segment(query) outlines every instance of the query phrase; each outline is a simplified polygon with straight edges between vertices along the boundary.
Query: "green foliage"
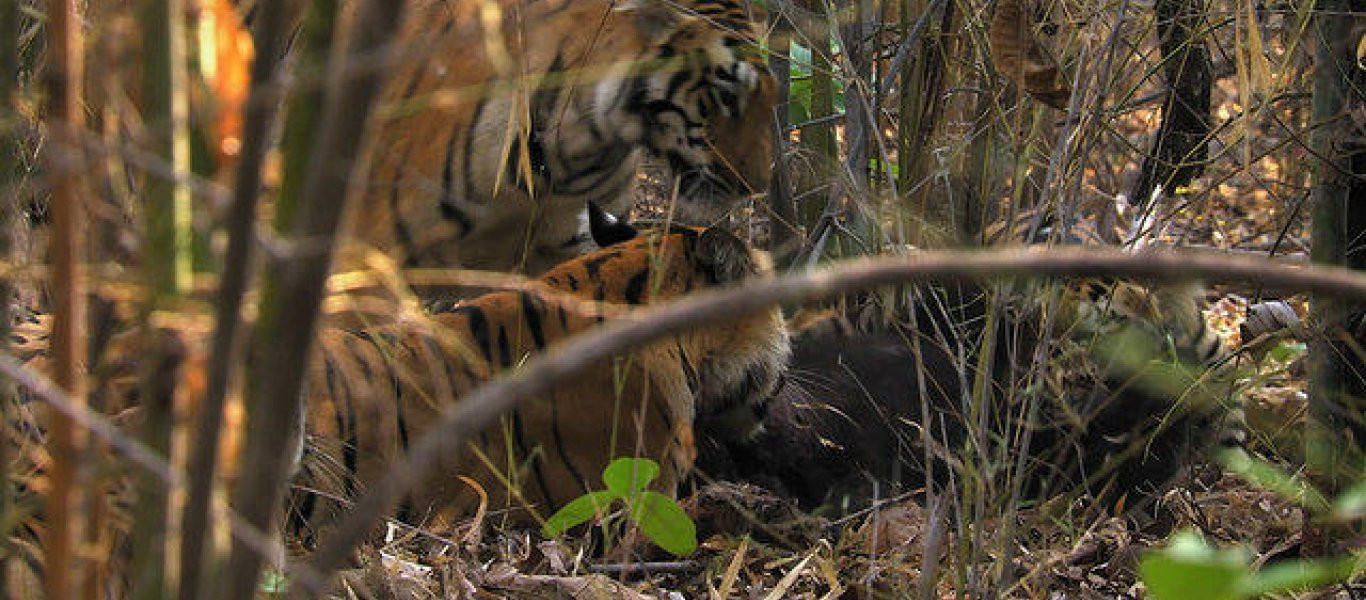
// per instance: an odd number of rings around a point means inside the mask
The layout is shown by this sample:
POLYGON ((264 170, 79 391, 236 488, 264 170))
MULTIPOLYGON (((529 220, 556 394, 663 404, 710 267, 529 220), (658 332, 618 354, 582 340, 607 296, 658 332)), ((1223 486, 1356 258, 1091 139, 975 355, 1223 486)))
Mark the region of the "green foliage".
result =
POLYGON ((1339 495, 1332 504, 1331 515, 1335 520, 1346 521, 1356 520, 1366 517, 1366 479, 1357 483, 1339 495))
POLYGON ((616 496, 625 500, 635 498, 644 492, 649 483, 658 477, 659 465, 650 459, 620 458, 608 465, 603 473, 603 479, 608 491, 613 492, 616 496))
POLYGON ((1141 561, 1139 570, 1150 597, 1156 600, 1199 598, 1206 600, 1234 600, 1259 597, 1272 593, 1314 588, 1349 577, 1360 570, 1354 558, 1285 561, 1261 570, 1253 570, 1250 555, 1244 548, 1220 548, 1210 545, 1194 532, 1184 531, 1173 536, 1167 548, 1149 554, 1141 561))
POLYGON ((790 76, 788 100, 789 114, 789 123, 798 125, 830 115, 822 114, 815 114, 813 96, 816 77, 828 79, 833 93, 832 100, 836 114, 845 111, 844 94, 844 83, 841 78, 832 76, 830 72, 818 73, 812 69, 814 59, 811 49, 795 41, 791 41, 789 51, 789 72, 790 76))
POLYGON ((1286 339, 1275 345, 1268 353, 1268 357, 1282 364, 1288 364, 1298 358, 1304 356, 1307 352, 1307 344, 1301 341, 1292 339, 1286 339))
MULTIPOLYGON (((1184 531, 1174 535, 1166 549, 1148 554, 1140 564, 1140 573, 1151 597, 1157 600, 1184 598, 1202 598, 1216 600, 1255 598, 1273 593, 1310 589, 1345 580, 1360 574, 1366 566, 1366 555, 1360 554, 1337 558, 1282 561, 1260 570, 1252 568, 1250 553, 1241 548, 1218 548, 1209 544, 1194 532, 1184 531)), ((1366 482, 1358 483, 1331 502, 1304 480, 1266 461, 1252 457, 1242 450, 1226 450, 1218 455, 1224 468, 1267 490, 1304 506, 1320 518, 1340 522, 1358 519, 1366 512, 1366 482)))
POLYGON ((1157 600, 1184 598, 1202 598, 1208 600, 1232 599, 1241 597, 1238 593, 1241 580, 1247 576, 1250 559, 1243 549, 1218 549, 1208 545, 1194 532, 1184 531, 1175 535, 1166 549, 1146 556, 1140 564, 1140 573, 1151 597, 1157 600))
POLYGON ((259 591, 263 594, 270 596, 283 596, 289 591, 289 579, 282 573, 271 570, 267 570, 262 573, 259 585, 259 591))
POLYGON ((1253 484, 1307 508, 1316 514, 1323 514, 1329 507, 1328 500, 1302 478, 1286 473, 1276 466, 1266 461, 1258 459, 1239 449, 1229 449, 1218 454, 1219 461, 1226 470, 1238 474, 1253 484))
POLYGON ((660 467, 653 460, 642 458, 618 458, 605 468, 602 477, 607 489, 588 493, 568 503, 548 519, 543 527, 543 533, 549 537, 559 535, 570 528, 595 518, 600 521, 606 518, 608 509, 617 499, 624 503, 628 520, 649 539, 664 550, 679 556, 691 555, 697 548, 696 527, 690 518, 672 498, 647 489, 649 484, 659 476, 660 467))

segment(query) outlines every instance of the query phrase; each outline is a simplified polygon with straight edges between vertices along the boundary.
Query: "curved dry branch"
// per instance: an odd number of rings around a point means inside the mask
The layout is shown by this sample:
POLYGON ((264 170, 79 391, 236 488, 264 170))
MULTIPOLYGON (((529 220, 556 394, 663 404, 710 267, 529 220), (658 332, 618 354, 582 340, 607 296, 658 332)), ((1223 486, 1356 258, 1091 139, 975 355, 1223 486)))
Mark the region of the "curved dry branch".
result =
MULTIPOLYGON (((1366 275, 1339 268, 1292 266, 1281 262, 1205 252, 1162 252, 1134 253, 1097 248, 1038 251, 1009 250, 986 252, 959 251, 929 252, 900 257, 879 257, 835 263, 810 273, 748 283, 740 288, 713 291, 640 312, 569 340, 555 350, 528 361, 523 368, 507 374, 467 395, 461 403, 446 407, 437 426, 416 442, 407 456, 397 464, 356 503, 350 515, 314 555, 313 571, 330 575, 374 526, 440 457, 459 448, 525 398, 534 397, 609 358, 651 342, 710 323, 752 314, 775 304, 809 302, 868 287, 909 282, 1008 277, 1077 277, 1107 275, 1168 281, 1196 279, 1219 280, 1253 280, 1265 286, 1304 290, 1339 297, 1366 298, 1366 275)), ((300 584, 291 596, 296 598, 321 591, 300 584)))

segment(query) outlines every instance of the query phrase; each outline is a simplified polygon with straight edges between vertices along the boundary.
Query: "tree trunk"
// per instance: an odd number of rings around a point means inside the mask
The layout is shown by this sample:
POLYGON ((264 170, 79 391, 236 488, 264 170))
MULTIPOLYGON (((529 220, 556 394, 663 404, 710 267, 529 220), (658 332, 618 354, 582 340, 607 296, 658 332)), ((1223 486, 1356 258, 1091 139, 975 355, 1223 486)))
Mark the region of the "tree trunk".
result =
MULTIPOLYGON (((1366 160, 1366 131, 1362 119, 1366 106, 1366 72, 1356 66, 1354 42, 1362 32, 1362 18, 1356 16, 1366 9, 1366 2, 1359 0, 1320 0, 1310 36, 1316 43, 1312 118, 1311 149, 1316 158, 1312 193, 1313 209, 1311 259, 1317 263, 1341 265, 1366 271, 1366 160)), ((1360 467, 1360 448, 1366 428, 1361 417, 1366 406, 1366 360, 1359 353, 1366 336, 1360 325, 1366 305, 1318 296, 1311 297, 1312 320, 1321 325, 1321 334, 1310 342, 1310 426, 1307 436, 1306 455, 1311 478, 1329 494, 1352 482, 1360 467)))
POLYGON ((1144 158, 1140 174, 1130 197, 1137 206, 1146 206, 1154 190, 1160 185, 1164 194, 1171 194, 1176 188, 1186 186, 1203 171, 1210 134, 1212 69, 1209 53, 1202 38, 1194 36, 1203 28, 1205 6, 1203 0, 1159 0, 1156 4, 1157 29, 1167 89, 1162 111, 1162 120, 1149 152, 1144 158))

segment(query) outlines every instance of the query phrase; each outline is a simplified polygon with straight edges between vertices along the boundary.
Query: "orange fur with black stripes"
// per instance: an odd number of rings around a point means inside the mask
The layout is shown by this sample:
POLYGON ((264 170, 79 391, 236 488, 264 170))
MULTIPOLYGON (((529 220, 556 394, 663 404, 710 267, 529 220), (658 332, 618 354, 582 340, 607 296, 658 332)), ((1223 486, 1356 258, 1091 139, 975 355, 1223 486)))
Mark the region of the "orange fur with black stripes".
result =
MULTIPOLYGON (((423 318, 407 319, 369 331, 325 329, 308 378, 307 430, 309 441, 294 506, 296 519, 324 525, 339 508, 328 496, 348 497, 381 474, 407 443, 424 434, 440 410, 466 391, 565 338, 640 305, 670 299, 700 288, 729 284, 767 271, 765 257, 724 231, 675 228, 667 233, 637 237, 553 268, 528 289, 488 294, 423 318)), ((445 523, 472 514, 477 496, 457 475, 469 476, 491 495, 491 508, 512 508, 516 519, 526 521, 533 513, 546 516, 568 501, 599 487, 602 469, 616 456, 645 456, 661 463, 660 490, 671 493, 694 461, 693 424, 697 419, 734 424, 730 436, 752 435, 788 354, 787 331, 777 308, 748 318, 679 335, 585 372, 542 397, 528 399, 497 428, 484 432, 470 447, 426 477, 398 515, 412 523, 445 523)))
MULTIPOLYGON (((687 293, 769 274, 768 257, 724 230, 675 227, 665 232, 635 236, 555 267, 522 290, 491 293, 429 314, 406 312, 380 325, 345 327, 330 319, 322 329, 306 375, 304 455, 291 500, 292 529, 307 541, 310 528, 330 524, 349 499, 384 472, 410 442, 425 434, 441 409, 471 389, 562 340, 648 304, 675 299, 687 293)), ((600 485, 600 474, 613 457, 644 456, 661 463, 658 490, 672 493, 695 459, 694 426, 701 419, 712 425, 708 436, 739 440, 755 434, 789 353, 787 330, 778 308, 754 316, 677 335, 591 369, 542 397, 527 399, 516 412, 430 476, 405 502, 402 516, 414 523, 443 525, 472 514, 477 495, 456 476, 467 475, 490 495, 493 509, 511 508, 515 519, 527 522, 600 485)), ((108 406, 135 404, 140 335, 123 335, 103 353, 98 366, 108 406)), ((45 359, 51 318, 28 310, 21 315, 15 335, 19 353, 35 368, 45 359)), ((185 343, 203 346, 206 339, 201 330, 185 343)), ((183 366, 202 374, 202 361, 183 366)))
POLYGON ((410 8, 402 55, 390 78, 373 132, 373 159, 353 219, 356 240, 390 254, 404 267, 458 267, 536 273, 591 249, 581 220, 586 202, 592 201, 618 214, 626 210, 642 156, 650 153, 665 159, 680 178, 680 209, 703 214, 708 223, 743 196, 767 187, 776 86, 760 54, 756 31, 745 0, 545 0, 537 1, 419 0, 410 8))

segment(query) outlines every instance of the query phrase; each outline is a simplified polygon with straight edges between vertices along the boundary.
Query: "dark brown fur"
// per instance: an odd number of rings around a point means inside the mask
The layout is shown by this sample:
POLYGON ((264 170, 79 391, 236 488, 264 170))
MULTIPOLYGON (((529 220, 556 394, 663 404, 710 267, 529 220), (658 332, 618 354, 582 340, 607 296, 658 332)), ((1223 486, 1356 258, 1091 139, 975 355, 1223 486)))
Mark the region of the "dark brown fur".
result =
POLYGON ((975 292, 946 294, 968 300, 942 303, 942 293, 918 295, 917 329, 902 323, 859 331, 834 318, 793 338, 793 359, 758 437, 743 444, 702 439, 698 470, 713 477, 749 481, 792 495, 810 509, 827 503, 848 509, 866 506, 869 500, 922 489, 931 470, 938 485, 960 484, 973 478, 991 498, 1006 498, 1003 474, 984 471, 983 464, 1024 469, 1011 475, 1024 500, 1044 500, 1061 494, 1091 492, 1112 502, 1128 494, 1130 507, 1159 489, 1189 462, 1191 446, 1208 446, 1220 424, 1218 406, 1184 403, 1136 383, 1133 370, 1110 368, 1101 348, 1118 340, 1112 333, 1127 332, 1134 351, 1162 363, 1172 342, 1186 360, 1218 361, 1222 354, 1213 350, 1197 307, 1180 289, 1157 294, 1167 299, 1159 315, 1142 287, 1118 283, 1109 295, 1060 303, 1077 316, 1059 315, 1054 322, 1054 351, 1036 385, 1039 414, 1031 419, 1021 414, 1028 371, 1039 339, 1038 314, 1016 307, 997 329, 990 406, 983 406, 974 388, 985 342, 983 301, 975 292), (1096 354, 1081 361, 1059 357, 1078 350, 1096 354), (1103 322, 1103 334, 1080 320, 1103 322), (969 444, 971 431, 984 436, 969 444), (1082 365, 1090 370, 1059 372, 1082 365), (1027 451, 1022 433, 1029 431, 1027 451))

